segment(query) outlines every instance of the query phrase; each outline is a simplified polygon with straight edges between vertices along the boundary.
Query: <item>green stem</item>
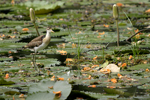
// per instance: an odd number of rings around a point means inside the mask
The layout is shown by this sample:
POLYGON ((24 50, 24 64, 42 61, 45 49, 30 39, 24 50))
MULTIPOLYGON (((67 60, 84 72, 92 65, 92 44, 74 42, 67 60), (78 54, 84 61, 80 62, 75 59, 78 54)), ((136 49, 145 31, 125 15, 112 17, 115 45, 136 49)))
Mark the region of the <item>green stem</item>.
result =
POLYGON ((33 23, 36 29, 36 31, 38 35, 39 37, 40 35, 38 31, 38 28, 35 23, 33 23))
POLYGON ((119 46, 120 37, 119 33, 118 20, 119 19, 116 19, 116 23, 117 31, 117 46, 119 46))

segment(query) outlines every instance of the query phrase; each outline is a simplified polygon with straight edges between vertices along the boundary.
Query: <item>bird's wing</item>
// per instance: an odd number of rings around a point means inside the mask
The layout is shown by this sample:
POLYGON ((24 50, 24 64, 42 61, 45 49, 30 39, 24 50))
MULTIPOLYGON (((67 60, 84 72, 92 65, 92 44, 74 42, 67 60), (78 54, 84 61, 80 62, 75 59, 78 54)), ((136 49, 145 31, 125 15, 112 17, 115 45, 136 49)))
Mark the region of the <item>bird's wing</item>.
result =
POLYGON ((46 35, 42 35, 40 36, 39 36, 30 41, 28 44, 23 47, 24 48, 35 48, 33 47, 38 46, 42 44, 43 39, 45 36, 46 35))
POLYGON ((43 35, 39 36, 33 39, 31 42, 38 41, 42 41, 45 36, 46 35, 43 35))
POLYGON ((32 41, 28 43, 25 47, 26 48, 32 48, 37 47, 42 44, 42 41, 32 41))

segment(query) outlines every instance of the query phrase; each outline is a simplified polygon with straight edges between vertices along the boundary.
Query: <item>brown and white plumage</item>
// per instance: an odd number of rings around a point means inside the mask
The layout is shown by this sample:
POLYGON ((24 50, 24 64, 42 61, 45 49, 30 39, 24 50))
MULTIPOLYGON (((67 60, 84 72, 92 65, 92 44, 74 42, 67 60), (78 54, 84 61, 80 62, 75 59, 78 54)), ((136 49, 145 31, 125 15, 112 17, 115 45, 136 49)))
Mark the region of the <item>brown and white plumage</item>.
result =
POLYGON ((51 37, 50 33, 53 32, 51 29, 47 29, 47 31, 46 35, 42 35, 37 37, 32 40, 25 46, 23 47, 28 48, 34 48, 35 53, 37 53, 37 51, 44 49, 46 46, 47 48, 47 46, 49 43, 51 39, 51 37))
POLYGON ((40 71, 37 66, 36 63, 35 56, 34 55, 36 55, 36 54, 38 51, 43 49, 47 47, 50 42, 51 38, 51 37, 50 33, 54 31, 50 29, 47 29, 47 31, 46 35, 42 35, 35 38, 31 41, 25 46, 23 47, 26 48, 34 48, 35 54, 34 53, 33 55, 33 63, 36 71, 36 67, 38 71, 40 74, 40 71))

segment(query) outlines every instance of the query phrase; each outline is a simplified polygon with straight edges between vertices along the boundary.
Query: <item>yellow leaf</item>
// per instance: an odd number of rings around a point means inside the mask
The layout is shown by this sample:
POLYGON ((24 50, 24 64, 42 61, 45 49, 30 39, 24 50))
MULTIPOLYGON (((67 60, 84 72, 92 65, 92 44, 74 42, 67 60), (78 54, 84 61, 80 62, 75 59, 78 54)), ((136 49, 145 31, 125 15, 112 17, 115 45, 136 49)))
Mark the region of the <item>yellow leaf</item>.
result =
POLYGON ((58 97, 61 97, 61 91, 56 91, 58 92, 53 91, 53 94, 58 95, 58 97))
POLYGON ((23 28, 22 31, 29 31, 29 29, 27 28, 23 28))
POLYGON ((97 56, 96 55, 93 59, 93 60, 97 60, 97 56))
POLYGON ((95 87, 97 86, 95 85, 90 85, 88 87, 96 88, 95 87))
POLYGON ((117 81, 114 77, 112 80, 111 78, 111 82, 116 83, 117 83, 117 81))
POLYGON ((6 74, 5 77, 5 79, 8 79, 9 78, 9 74, 6 74))

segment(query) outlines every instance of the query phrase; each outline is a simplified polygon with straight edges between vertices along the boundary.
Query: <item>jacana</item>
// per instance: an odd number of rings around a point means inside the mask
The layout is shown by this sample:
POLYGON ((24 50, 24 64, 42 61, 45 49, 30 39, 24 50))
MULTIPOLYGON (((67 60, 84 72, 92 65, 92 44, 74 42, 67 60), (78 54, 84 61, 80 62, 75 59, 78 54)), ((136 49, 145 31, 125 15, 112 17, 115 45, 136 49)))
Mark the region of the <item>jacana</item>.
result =
POLYGON ((36 67, 38 71, 40 74, 40 71, 37 66, 36 64, 36 60, 35 57, 36 53, 40 50, 42 50, 47 47, 50 42, 51 38, 51 37, 50 33, 55 31, 53 31, 53 30, 48 28, 47 31, 46 35, 42 35, 37 37, 32 40, 26 45, 25 44, 24 48, 33 48, 35 53, 34 55, 33 53, 33 63, 36 71, 36 67))

